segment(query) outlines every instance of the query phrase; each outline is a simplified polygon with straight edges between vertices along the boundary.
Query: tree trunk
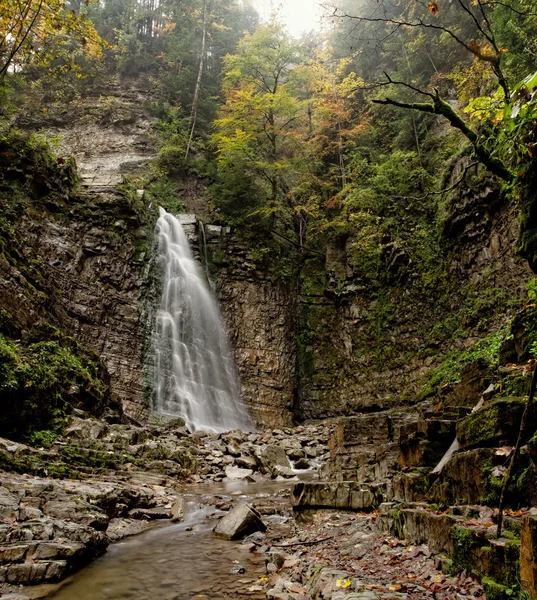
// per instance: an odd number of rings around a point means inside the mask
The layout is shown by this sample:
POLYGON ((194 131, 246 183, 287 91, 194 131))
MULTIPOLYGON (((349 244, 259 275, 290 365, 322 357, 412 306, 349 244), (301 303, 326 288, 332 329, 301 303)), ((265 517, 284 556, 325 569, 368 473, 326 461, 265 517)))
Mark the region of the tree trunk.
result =
POLYGON ((204 0, 203 4, 202 35, 202 42, 200 54, 199 66, 195 89, 193 99, 190 122, 190 132, 185 155, 185 160, 188 158, 196 125, 197 115, 201 86, 202 77, 205 60, 207 35, 207 15, 208 11, 207 0, 204 0))

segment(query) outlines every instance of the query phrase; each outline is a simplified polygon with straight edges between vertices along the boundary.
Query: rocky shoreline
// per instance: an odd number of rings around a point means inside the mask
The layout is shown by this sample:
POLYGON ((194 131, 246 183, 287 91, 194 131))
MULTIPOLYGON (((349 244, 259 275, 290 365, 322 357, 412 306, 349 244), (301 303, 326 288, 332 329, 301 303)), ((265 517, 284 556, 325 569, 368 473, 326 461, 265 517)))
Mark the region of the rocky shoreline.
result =
MULTIPOLYGON (((280 500, 268 499, 269 494, 260 493, 251 503, 260 520, 281 515, 280 525, 244 539, 249 551, 264 555, 267 573, 246 586, 234 588, 240 597, 265 597, 276 600, 372 600, 506 598, 517 592, 519 553, 527 570, 534 564, 531 543, 536 517, 531 510, 511 508, 506 511, 504 537, 495 539, 496 513, 494 506, 472 502, 476 493, 471 489, 466 502, 431 504, 431 490, 460 485, 449 465, 444 474, 426 479, 431 467, 406 468, 404 458, 421 456, 424 464, 435 459, 454 431, 456 419, 430 411, 425 403, 416 413, 391 411, 336 419, 312 425, 247 433, 234 431, 221 434, 189 433, 180 422, 156 423, 144 427, 73 417, 64 434, 47 448, 38 448, 0 439, 0 459, 6 472, 0 473, 0 593, 8 599, 38 598, 56 589, 54 585, 104 553, 110 543, 141 532, 160 520, 183 520, 186 510, 186 500, 198 486, 224 490, 228 484, 237 485, 239 498, 230 491, 204 498, 210 510, 206 519, 215 519, 240 504, 244 493, 275 481, 285 486, 280 500)), ((505 400, 491 401, 471 418, 471 423, 492 411, 505 400)), ((462 447, 452 460, 468 460, 476 451, 462 447)), ((466 417, 456 423, 462 432, 466 417)), ((495 432, 489 427, 489 439, 495 432)))
MULTIPOLYGON (((296 478, 297 469, 309 468, 315 460, 319 465, 327 458, 329 427, 324 425, 253 433, 229 432, 224 434, 190 433, 178 423, 148 427, 113 424, 75 417, 61 438, 47 449, 38 449, 4 439, 0 440, 0 459, 4 468, 10 465, 23 473, 0 472, 0 593, 8 593, 16 586, 57 582, 105 552, 109 543, 142 531, 159 519, 183 519, 185 485, 203 482, 238 481, 257 483, 265 481, 290 481, 296 478), (70 479, 49 477, 53 473, 70 479)), ((229 508, 231 504, 224 502, 222 506, 229 508)))

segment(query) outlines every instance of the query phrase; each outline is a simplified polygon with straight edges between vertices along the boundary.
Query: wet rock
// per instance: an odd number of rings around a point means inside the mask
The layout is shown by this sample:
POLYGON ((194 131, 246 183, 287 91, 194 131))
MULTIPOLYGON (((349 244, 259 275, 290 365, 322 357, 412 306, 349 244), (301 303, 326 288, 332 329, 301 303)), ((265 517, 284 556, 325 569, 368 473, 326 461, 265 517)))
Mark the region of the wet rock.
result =
POLYGON ((257 470, 257 462, 255 458, 250 456, 242 455, 235 459, 235 464, 239 467, 247 469, 251 469, 253 471, 257 470))
POLYGON ((311 466, 309 461, 308 461, 304 458, 300 458, 295 462, 294 467, 295 469, 304 470, 308 470, 311 466))
POLYGON ((257 531, 266 531, 266 526, 261 519, 259 513, 246 503, 241 503, 236 506, 226 515, 220 519, 213 531, 216 536, 226 539, 233 540, 237 540, 257 531))
POLYGON ((233 566, 230 572, 232 574, 238 575, 239 574, 244 574, 246 571, 245 567, 239 564, 233 566))
POLYGON ((275 465, 272 470, 272 475, 277 478, 284 479, 290 479, 295 477, 294 471, 289 467, 284 467, 279 465, 275 465))
POLYGON ((179 498, 171 505, 170 513, 172 521, 183 521, 185 517, 187 505, 185 498, 179 498))
POLYGON ((142 508, 138 508, 130 511, 129 513, 129 517, 136 519, 154 520, 155 519, 165 519, 170 518, 170 509, 163 507, 155 507, 146 509, 142 508))

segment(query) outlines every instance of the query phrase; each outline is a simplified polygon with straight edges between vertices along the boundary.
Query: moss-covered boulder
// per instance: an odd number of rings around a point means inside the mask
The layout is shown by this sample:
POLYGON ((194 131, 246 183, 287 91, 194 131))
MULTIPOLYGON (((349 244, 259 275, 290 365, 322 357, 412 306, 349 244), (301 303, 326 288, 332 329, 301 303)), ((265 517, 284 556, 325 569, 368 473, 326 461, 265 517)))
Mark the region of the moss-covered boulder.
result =
MULTIPOLYGON (((467 416, 457 423, 456 431, 460 446, 465 449, 493 447, 501 442, 512 444, 516 442, 526 401, 521 398, 505 398, 496 400, 467 416)), ((527 431, 534 431, 537 424, 534 411, 533 410, 527 427, 527 431)))

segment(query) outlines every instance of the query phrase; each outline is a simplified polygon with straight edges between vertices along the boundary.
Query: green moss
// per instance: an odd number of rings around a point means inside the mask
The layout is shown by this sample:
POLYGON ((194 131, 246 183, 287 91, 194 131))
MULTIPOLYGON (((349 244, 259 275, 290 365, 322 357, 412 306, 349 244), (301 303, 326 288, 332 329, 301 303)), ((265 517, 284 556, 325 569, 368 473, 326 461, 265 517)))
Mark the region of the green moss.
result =
MULTIPOLYGON (((503 398, 494 401, 463 418, 457 425, 457 437, 462 447, 466 448, 479 447, 490 447, 500 441, 515 442, 519 431, 521 419, 526 403, 525 399, 513 398, 503 398)), ((530 424, 534 424, 534 417, 530 415, 530 424)))
POLYGON ((29 445, 36 447, 41 447, 47 449, 51 447, 57 439, 58 439, 59 435, 57 431, 49 430, 43 430, 39 431, 35 431, 27 437, 27 441, 29 445))
POLYGON ((531 377, 528 376, 519 371, 515 371, 501 375, 500 386, 500 391, 498 396, 505 397, 523 397, 528 395, 531 383, 531 377))
POLYGON ((419 396, 419 400, 429 396, 445 383, 458 381, 463 367, 472 361, 479 360, 483 361, 491 369, 498 367, 498 355, 500 347, 503 341, 508 334, 507 328, 492 333, 475 343, 473 347, 468 350, 454 350, 446 354, 442 359, 441 364, 429 370, 422 379, 423 383, 419 396))
POLYGON ((473 570, 472 549, 475 544, 474 534, 471 530, 458 527, 454 527, 449 534, 454 544, 453 567, 455 573, 465 570, 469 573, 473 570))
POLYGON ((391 532, 399 539, 404 539, 404 524, 402 519, 401 506, 399 503, 394 508, 391 514, 392 522, 391 532))
POLYGON ((511 592, 507 586, 498 583, 489 577, 483 577, 482 582, 483 587, 487 598, 487 600, 507 600, 512 594, 507 592, 511 592))
POLYGON ((0 416, 0 434, 15 439, 30 439, 35 432, 47 430, 58 433, 63 427, 68 414, 75 406, 99 415, 104 407, 108 392, 105 367, 95 354, 85 351, 73 339, 63 335, 55 328, 43 325, 30 334, 26 343, 16 342, 0 334, 0 405, 2 409, 0 416), (42 340, 43 335, 49 334, 51 339, 42 340))

